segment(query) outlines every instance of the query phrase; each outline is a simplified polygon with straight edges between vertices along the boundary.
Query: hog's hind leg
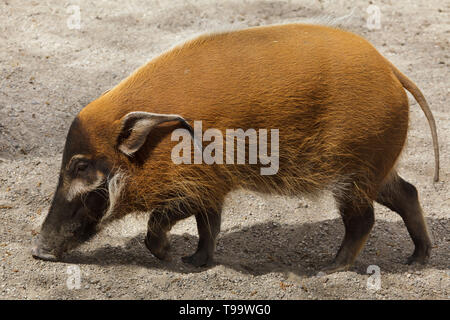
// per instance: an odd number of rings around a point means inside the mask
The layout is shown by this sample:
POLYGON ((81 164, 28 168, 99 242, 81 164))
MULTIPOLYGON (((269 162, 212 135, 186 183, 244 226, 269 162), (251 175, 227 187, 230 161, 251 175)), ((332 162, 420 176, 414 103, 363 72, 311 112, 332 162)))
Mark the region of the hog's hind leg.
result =
POLYGON ((404 180, 396 173, 394 173, 389 180, 381 189, 376 200, 378 202, 399 214, 402 218, 412 239, 416 249, 407 261, 408 264, 417 263, 423 264, 426 263, 430 255, 431 247, 431 241, 428 234, 426 223, 424 219, 421 207, 419 202, 417 189, 411 184, 404 180))
POLYGON ((332 263, 321 271, 330 273, 348 270, 351 266, 364 245, 374 224, 374 211, 372 203, 366 202, 358 204, 350 200, 345 201, 342 199, 338 199, 340 213, 344 222, 345 230, 345 234, 341 246, 332 263))

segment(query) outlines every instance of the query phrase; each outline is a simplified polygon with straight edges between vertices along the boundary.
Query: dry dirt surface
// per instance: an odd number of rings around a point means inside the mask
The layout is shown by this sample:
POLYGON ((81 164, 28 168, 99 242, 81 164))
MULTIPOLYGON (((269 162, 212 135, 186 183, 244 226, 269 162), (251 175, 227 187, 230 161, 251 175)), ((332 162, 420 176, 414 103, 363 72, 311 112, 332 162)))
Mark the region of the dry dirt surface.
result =
POLYGON ((450 287, 450 187, 450 150, 449 75, 450 2, 439 0, 413 1, 240 1, 146 1, 142 0, 122 1, 56 1, 2 0, 0 7, 0 299, 438 299, 449 299, 450 287), (350 271, 321 276, 316 273, 334 257, 343 235, 343 226, 330 195, 325 194, 317 199, 272 197, 242 191, 234 193, 228 198, 217 248, 215 265, 209 268, 196 268, 183 264, 179 258, 195 250, 197 238, 195 221, 191 218, 177 224, 171 232, 172 262, 161 262, 151 255, 143 245, 148 213, 130 216, 109 226, 89 242, 64 256, 63 262, 54 263, 35 260, 30 255, 31 238, 38 233, 56 186, 64 141, 70 123, 81 108, 130 74, 133 70, 174 45, 203 32, 230 28, 300 21, 317 16, 342 17, 351 14, 346 20, 346 28, 363 36, 419 86, 427 98, 437 122, 441 154, 441 182, 433 183, 433 152, 429 127, 417 103, 410 96, 410 129, 407 145, 399 162, 399 173, 418 188, 434 245, 430 262, 422 268, 404 264, 413 249, 413 244, 402 221, 396 214, 381 206, 376 206, 376 223, 363 251, 350 271), (375 15, 379 8, 380 29, 372 29, 375 15), (80 29, 76 24, 76 8, 80 9, 80 29))

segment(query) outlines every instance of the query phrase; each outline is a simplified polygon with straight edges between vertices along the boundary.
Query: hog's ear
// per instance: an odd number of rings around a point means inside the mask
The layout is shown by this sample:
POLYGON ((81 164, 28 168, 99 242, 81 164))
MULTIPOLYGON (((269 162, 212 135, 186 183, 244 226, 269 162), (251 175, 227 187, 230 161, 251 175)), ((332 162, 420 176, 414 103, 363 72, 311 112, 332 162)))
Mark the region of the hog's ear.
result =
POLYGON ((117 143, 118 149, 126 155, 131 156, 140 149, 145 142, 150 131, 161 123, 173 121, 180 121, 189 132, 193 135, 193 129, 181 115, 167 114, 160 114, 145 112, 130 112, 120 120, 120 128, 117 143))

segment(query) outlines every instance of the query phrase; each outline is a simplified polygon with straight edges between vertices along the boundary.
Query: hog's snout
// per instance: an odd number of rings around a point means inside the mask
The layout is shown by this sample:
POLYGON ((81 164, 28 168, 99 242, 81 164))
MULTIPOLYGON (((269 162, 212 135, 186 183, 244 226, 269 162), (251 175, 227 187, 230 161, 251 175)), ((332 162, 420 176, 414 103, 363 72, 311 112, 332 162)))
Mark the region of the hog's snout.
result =
POLYGON ((39 236, 33 240, 32 244, 31 253, 33 257, 33 258, 38 259, 49 261, 57 261, 59 260, 59 256, 55 251, 50 249, 46 247, 44 243, 39 236))

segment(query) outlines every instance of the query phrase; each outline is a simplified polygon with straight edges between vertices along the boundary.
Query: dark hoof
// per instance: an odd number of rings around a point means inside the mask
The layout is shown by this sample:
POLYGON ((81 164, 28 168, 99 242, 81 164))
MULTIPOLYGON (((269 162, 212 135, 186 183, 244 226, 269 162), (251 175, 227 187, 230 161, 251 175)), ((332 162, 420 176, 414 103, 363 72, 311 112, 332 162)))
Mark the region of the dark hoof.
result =
POLYGON ((406 263, 409 265, 425 265, 428 261, 430 256, 431 250, 431 245, 430 247, 420 250, 415 250, 413 254, 408 258, 406 263))
POLYGON ((429 257, 427 256, 417 256, 413 255, 409 257, 406 262, 407 265, 424 265, 428 263, 429 257))
POLYGON ((212 258, 209 258, 207 254, 200 252, 196 252, 196 253, 190 256, 188 256, 182 257, 182 261, 185 263, 190 264, 196 267, 203 267, 208 266, 212 264, 212 258))
POLYGON ((170 245, 168 241, 167 240, 163 241, 159 239, 154 239, 150 240, 147 236, 144 241, 145 244, 148 250, 156 257, 161 260, 170 260, 168 252, 169 254, 170 245))
POLYGON ((351 265, 352 264, 340 264, 334 262, 322 269, 321 268, 321 272, 328 274, 339 272, 347 271, 350 269, 351 265))

